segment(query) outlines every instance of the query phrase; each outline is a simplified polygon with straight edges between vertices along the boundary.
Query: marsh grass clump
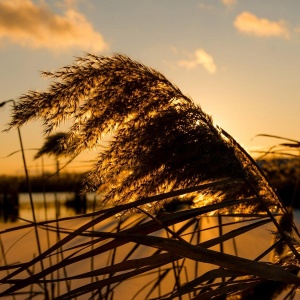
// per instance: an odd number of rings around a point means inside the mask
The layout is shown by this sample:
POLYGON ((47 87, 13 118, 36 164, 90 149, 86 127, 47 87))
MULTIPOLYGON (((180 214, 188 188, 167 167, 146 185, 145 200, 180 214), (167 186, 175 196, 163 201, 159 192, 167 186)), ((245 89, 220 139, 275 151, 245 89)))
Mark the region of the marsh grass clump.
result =
POLYGON ((8 254, 3 251, 7 264, 0 269, 2 288, 0 296, 16 296, 22 293, 30 298, 34 295, 48 295, 52 299, 87 299, 115 299, 125 295, 122 289, 127 290, 126 299, 231 299, 240 299, 248 291, 254 295, 264 286, 271 286, 273 291, 266 296, 271 299, 288 287, 288 293, 295 293, 300 283, 298 276, 300 258, 297 246, 298 231, 287 210, 255 162, 241 146, 226 132, 213 124, 212 118, 159 72, 120 54, 109 57, 88 54, 77 59, 75 63, 56 72, 43 72, 53 81, 46 92, 30 91, 22 96, 14 109, 9 128, 18 127, 32 120, 39 119, 44 122, 46 134, 51 134, 62 121, 70 121, 70 130, 54 143, 65 154, 76 155, 87 149, 98 147, 105 135, 110 136, 110 144, 99 152, 97 161, 84 180, 85 191, 94 191, 102 194, 102 202, 93 213, 59 220, 35 223, 1 232, 5 236, 11 232, 33 227, 41 231, 58 233, 61 238, 45 248, 39 255, 17 264, 10 263, 8 254), (259 243, 254 239, 255 253, 247 256, 240 255, 237 243, 248 247, 254 230, 265 237, 259 243), (180 210, 167 211, 163 208, 173 202, 193 203, 180 210), (274 243, 256 251, 273 233, 274 243), (48 258, 61 253, 61 260, 49 265, 48 258), (277 216, 283 216, 288 225, 283 228, 278 222, 277 216), (267 261, 275 248, 276 260, 267 261), (42 271, 36 267, 39 262, 44 262, 45 267, 42 271), (62 282, 66 284, 66 289, 55 289, 62 282), (63 276, 55 275, 64 270, 69 270, 63 276))

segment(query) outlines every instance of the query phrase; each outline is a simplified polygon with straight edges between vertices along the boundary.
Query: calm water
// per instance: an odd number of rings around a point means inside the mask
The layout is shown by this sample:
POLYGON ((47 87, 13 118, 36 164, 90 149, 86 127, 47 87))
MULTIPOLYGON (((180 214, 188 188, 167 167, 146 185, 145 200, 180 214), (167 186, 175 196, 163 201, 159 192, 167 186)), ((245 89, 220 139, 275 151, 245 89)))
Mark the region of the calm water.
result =
MULTIPOLYGON (((65 206, 66 202, 74 200, 75 193, 57 192, 59 193, 33 193, 32 197, 34 205, 35 215, 37 221, 41 221, 45 220, 54 219, 58 217, 66 217, 75 215, 80 213, 91 212, 97 204, 99 197, 92 193, 88 193, 86 196, 86 203, 79 203, 79 206, 76 207, 71 205, 65 206)), ((24 219, 32 221, 33 217, 32 211, 30 203, 30 198, 28 193, 19 193, 18 196, 19 206, 12 204, 7 211, 1 211, 0 222, 10 221, 17 222, 21 219, 24 219)))
MULTIPOLYGON (((73 216, 77 212, 72 208, 68 208, 63 204, 74 197, 74 193, 47 193, 44 195, 41 193, 34 193, 33 198, 35 209, 35 213, 37 221, 42 221, 46 219, 55 219, 58 214, 61 217, 73 216), (46 210, 45 207, 44 202, 46 202, 46 210)), ((269 246, 270 242, 271 236, 265 228, 256 234, 248 234, 245 238, 241 237, 241 240, 237 239, 236 241, 240 257, 255 257, 262 252, 260 248, 265 249, 269 246)), ((17 256, 22 262, 23 256, 27 259, 32 255, 32 249, 29 247, 23 247, 25 238, 28 238, 29 242, 34 240, 31 236, 27 235, 20 240, 18 235, 10 237, 10 233, 2 236, 4 244, 9 250, 11 256, 7 256, 8 261, 15 261, 17 256), (14 246, 10 249, 10 245, 14 246)), ((28 194, 19 194, 19 209, 18 213, 19 217, 29 220, 32 220, 32 213, 28 194)), ((116 291, 116 299, 128 299, 123 296, 132 292, 132 285, 129 284, 116 291)), ((201 236, 202 240, 207 240, 213 238, 214 234, 218 234, 217 229, 204 232, 201 236)), ((87 206, 87 212, 92 211, 94 200, 97 201, 94 194, 88 194, 87 199, 90 206, 87 206)), ((294 215, 296 225, 299 227, 300 223, 300 210, 295 210, 294 215)), ((203 227, 213 226, 216 219, 208 220, 204 219, 203 227)), ((144 285, 144 279, 139 281, 135 281, 134 289, 137 290, 144 285)), ((104 223, 101 228, 101 230, 108 230, 107 228, 113 225, 104 223)), ((103 261, 102 257, 98 257, 97 265, 101 265, 103 261)), ((232 253, 226 247, 233 247, 229 242, 225 246, 229 253, 232 253)), ((84 267, 88 268, 88 263, 79 267, 83 269, 84 267)), ((295 300, 300 300, 300 296, 296 296, 295 300)), ((2 224, 2 226, 8 226, 9 224, 2 224)), ((41 239, 46 238, 42 234, 41 239)), ((122 247, 122 251, 126 251, 122 247)))
MULTIPOLYGON (((72 206, 66 206, 65 203, 69 200, 74 199, 74 193, 62 192, 53 193, 53 192, 44 193, 33 193, 32 197, 34 204, 35 212, 35 216, 37 221, 42 221, 46 219, 55 219, 58 217, 64 217, 73 216, 77 214, 87 212, 91 212, 97 208, 97 203, 99 203, 100 196, 96 195, 93 193, 86 193, 86 203, 87 205, 85 210, 82 210, 79 206, 79 210, 72 206)), ((16 209, 14 213, 10 213, 7 221, 14 221, 18 222, 18 218, 24 219, 32 221, 33 220, 33 216, 30 203, 30 198, 28 193, 19 193, 18 196, 19 205, 19 209, 16 209), (13 214, 17 214, 14 217, 13 214)), ((294 212, 294 221, 296 225, 300 231, 300 209, 296 209, 294 212)), ((3 213, 0 210, 0 223, 4 221, 7 217, 7 215, 5 219, 3 213)))

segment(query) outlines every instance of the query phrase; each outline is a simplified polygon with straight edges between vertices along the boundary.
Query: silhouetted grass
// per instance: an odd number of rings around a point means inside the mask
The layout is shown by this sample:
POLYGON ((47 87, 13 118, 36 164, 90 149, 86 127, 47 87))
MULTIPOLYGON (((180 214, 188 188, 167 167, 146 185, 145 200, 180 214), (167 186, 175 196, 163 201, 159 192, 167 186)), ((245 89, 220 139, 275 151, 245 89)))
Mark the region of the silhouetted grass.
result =
POLYGON ((298 275, 299 261, 298 231, 290 215, 290 211, 284 206, 257 164, 231 136, 222 129, 214 126, 210 117, 205 113, 160 73, 122 55, 107 57, 85 55, 74 64, 54 73, 43 73, 54 79, 47 92, 29 92, 21 97, 14 110, 10 127, 18 127, 30 120, 41 118, 45 124, 45 132, 50 133, 61 122, 68 119, 73 122, 68 132, 58 143, 69 154, 76 155, 88 148, 97 146, 103 136, 108 133, 112 135, 112 142, 99 154, 98 161, 85 179, 86 191, 95 191, 103 195, 98 211, 73 217, 31 223, 0 231, 1 236, 8 246, 12 236, 17 243, 2 251, 6 263, 0 267, 1 297, 12 296, 44 299, 48 293, 54 299, 245 299, 246 295, 250 299, 271 299, 287 289, 287 293, 294 293, 300 283, 298 275), (41 254, 33 246, 27 254, 16 253, 35 227, 38 231, 42 248, 41 254), (50 236, 50 244, 46 244, 46 231, 50 236), (265 242, 273 238, 275 242, 271 245, 265 242), (51 261, 58 254, 60 259, 51 261))

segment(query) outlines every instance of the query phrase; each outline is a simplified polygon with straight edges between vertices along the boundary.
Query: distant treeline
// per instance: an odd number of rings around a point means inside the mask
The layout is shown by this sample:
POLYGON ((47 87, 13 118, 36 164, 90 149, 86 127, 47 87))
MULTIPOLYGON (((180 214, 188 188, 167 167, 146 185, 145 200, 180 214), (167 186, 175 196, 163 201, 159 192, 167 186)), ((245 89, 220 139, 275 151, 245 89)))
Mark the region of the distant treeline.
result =
POLYGON ((259 160, 258 164, 261 168, 271 183, 271 184, 276 190, 278 194, 282 200, 286 205, 290 205, 296 208, 300 208, 300 158, 296 158, 292 159, 288 158, 277 159, 259 160))
MULTIPOLYGON (((300 159, 270 159, 266 160, 259 160, 257 162, 285 204, 300 208, 300 159)), ((43 177, 49 179, 45 180, 40 176, 34 176, 30 178, 32 192, 44 192, 42 191, 51 192, 77 192, 82 189, 82 182, 85 175, 81 173, 63 173, 58 176, 53 176, 48 178, 51 174, 47 174, 43 177)), ((15 192, 28 192, 26 180, 24 177, 16 176, 0 176, 0 193, 15 192)))
MULTIPOLYGON (((45 174, 44 177, 40 176, 30 176, 30 183, 32 192, 77 192, 82 189, 82 182, 85 174, 77 173, 62 173, 57 176, 51 176, 51 174, 45 174)), ((28 192, 28 187, 25 176, 10 176, 0 175, 0 193, 4 193, 17 191, 19 193, 23 193, 28 192)))

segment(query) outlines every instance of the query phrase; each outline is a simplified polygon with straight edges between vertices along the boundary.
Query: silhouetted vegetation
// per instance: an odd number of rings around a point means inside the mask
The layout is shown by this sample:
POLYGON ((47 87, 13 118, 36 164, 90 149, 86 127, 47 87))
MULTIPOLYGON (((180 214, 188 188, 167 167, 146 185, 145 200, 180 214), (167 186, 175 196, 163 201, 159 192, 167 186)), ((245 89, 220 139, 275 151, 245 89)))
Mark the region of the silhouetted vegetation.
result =
MULTIPOLYGON (((30 176, 30 180, 32 188, 32 192, 40 192, 40 193, 45 191, 50 192, 74 192, 78 191, 78 186, 81 185, 82 181, 85 175, 81 173, 61 173, 58 178, 47 172, 44 176, 45 178, 50 177, 46 182, 41 176, 30 176)), ((25 176, 10 176, 2 175, 0 178, 0 194, 7 189, 8 185, 11 190, 15 190, 19 193, 24 193, 28 192, 28 188, 26 182, 25 176)))
POLYGON ((261 160, 258 162, 261 167, 274 188, 275 188, 280 197, 285 204, 286 205, 291 206, 295 208, 300 208, 300 158, 277 158, 275 159, 271 159, 261 160))
POLYGON ((291 212, 282 202, 264 174, 253 159, 226 131, 214 125, 211 118, 202 109, 157 71, 122 55, 107 57, 89 54, 57 72, 43 72, 53 80, 47 92, 31 91, 21 97, 14 110, 10 128, 18 127, 31 120, 40 119, 44 122, 46 134, 51 133, 62 121, 71 120, 71 128, 59 142, 70 155, 76 155, 88 148, 100 146, 102 137, 109 133, 112 137, 111 143, 99 153, 98 161, 84 179, 85 191, 94 191, 102 193, 101 206, 91 214, 42 222, 34 222, 1 232, 1 237, 27 229, 35 228, 38 243, 43 236, 38 233, 56 234, 56 238, 43 247, 37 243, 39 252, 15 264, 17 257, 1 248, 6 264, 0 268, 1 297, 24 295, 30 299, 37 295, 42 295, 43 299, 122 299, 197 299, 243 299, 245 293, 254 300, 260 295, 269 300, 286 291, 288 299, 292 299, 300 285, 298 274, 300 264, 299 233, 293 221, 291 212), (274 244, 261 247, 255 239, 255 254, 241 255, 237 243, 243 247, 251 247, 250 237, 257 232, 264 237, 263 242, 273 236, 274 244), (121 293, 124 286, 127 293, 121 293))

